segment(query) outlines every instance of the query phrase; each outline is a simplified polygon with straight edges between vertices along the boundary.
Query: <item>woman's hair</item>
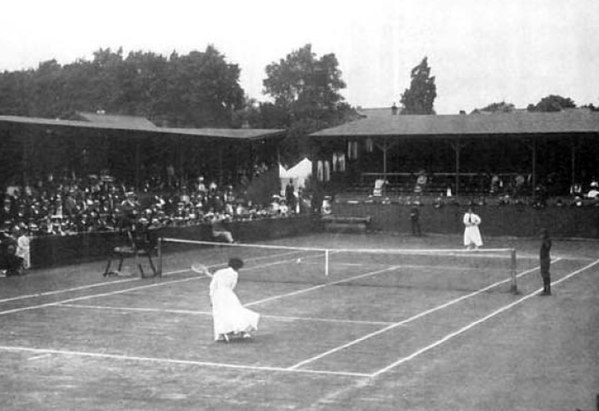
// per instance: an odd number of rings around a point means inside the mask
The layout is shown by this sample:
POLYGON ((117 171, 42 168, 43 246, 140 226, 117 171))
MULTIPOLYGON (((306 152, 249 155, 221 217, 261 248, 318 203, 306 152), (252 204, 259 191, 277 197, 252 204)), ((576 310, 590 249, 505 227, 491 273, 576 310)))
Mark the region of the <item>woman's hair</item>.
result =
POLYGON ((230 267, 237 271, 237 270, 241 269, 244 265, 244 262, 239 258, 231 258, 228 263, 229 267, 230 267))

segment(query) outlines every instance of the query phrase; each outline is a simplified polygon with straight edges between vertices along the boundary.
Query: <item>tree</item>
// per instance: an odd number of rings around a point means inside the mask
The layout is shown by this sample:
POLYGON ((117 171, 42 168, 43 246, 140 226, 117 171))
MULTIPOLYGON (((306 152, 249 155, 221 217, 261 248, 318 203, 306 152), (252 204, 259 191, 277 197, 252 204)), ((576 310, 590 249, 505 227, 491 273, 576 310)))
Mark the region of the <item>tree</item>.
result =
POLYGON ((567 108, 576 108, 576 105, 572 99, 563 97, 558 95, 549 95, 541 99, 535 106, 529 105, 527 109, 530 111, 549 112, 555 112, 560 111, 567 108))
POLYGON ((304 136, 318 130, 340 124, 353 116, 354 110, 346 104, 340 92, 346 85, 341 76, 336 56, 331 53, 318 57, 312 50, 312 46, 308 44, 301 48, 293 51, 283 59, 266 66, 266 78, 263 82, 265 94, 270 95, 274 101, 260 104, 260 127, 277 128, 289 128, 288 136, 280 146, 280 152, 285 161, 292 163, 309 153, 304 136))
POLYGON ((427 57, 424 57, 420 64, 412 69, 411 74, 411 79, 410 88, 405 90, 401 97, 400 101, 402 106, 401 110, 401 114, 435 114, 434 107, 434 101, 437 95, 435 81, 435 77, 430 75, 430 67, 428 66, 427 57))
POLYGON ((175 53, 170 56, 169 62, 168 79, 164 98, 160 103, 159 112, 168 113, 167 117, 168 123, 174 126, 190 126, 194 127, 215 126, 227 126, 231 124, 234 111, 242 108, 244 92, 239 83, 240 68, 236 65, 227 63, 223 55, 218 52, 213 46, 208 46, 204 52, 191 51, 188 56, 180 56, 175 53))
POLYGON ((500 112, 507 113, 515 111, 515 105, 511 103, 507 103, 504 101, 496 103, 492 103, 482 108, 473 110, 472 114, 479 113, 493 113, 500 112))
POLYGON ((581 108, 585 108, 589 110, 594 112, 599 111, 599 107, 594 106, 594 104, 590 103, 588 104, 584 104, 586 105, 581 106, 581 108))
POLYGON ((267 78, 263 82, 265 93, 273 97, 275 105, 286 110, 294 119, 325 117, 329 114, 334 113, 343 99, 339 91, 346 86, 341 77, 341 72, 338 68, 338 62, 334 54, 328 54, 319 58, 312 52, 311 45, 307 45, 287 55, 285 59, 281 59, 278 63, 272 63, 266 67, 267 78))
POLYGON ((168 60, 163 56, 148 52, 135 51, 129 53, 117 73, 117 82, 120 86, 114 102, 114 108, 110 107, 106 108, 112 112, 119 112, 123 114, 136 115, 147 117, 151 119, 156 119, 162 116, 167 116, 168 110, 160 110, 162 100, 166 94, 166 90, 168 78, 168 60))

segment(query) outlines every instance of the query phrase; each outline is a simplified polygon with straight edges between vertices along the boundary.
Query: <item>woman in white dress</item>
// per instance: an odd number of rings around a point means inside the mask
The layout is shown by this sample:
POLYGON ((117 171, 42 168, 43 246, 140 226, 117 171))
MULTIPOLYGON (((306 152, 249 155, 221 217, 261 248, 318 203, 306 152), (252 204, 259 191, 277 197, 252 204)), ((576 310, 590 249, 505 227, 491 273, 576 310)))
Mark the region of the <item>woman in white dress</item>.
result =
POLYGON ((229 341, 229 337, 235 335, 240 335, 245 338, 250 338, 252 332, 257 330, 259 319, 259 314, 242 306, 241 302, 233 291, 238 281, 238 271, 243 265, 243 261, 238 258, 231 258, 228 263, 229 267, 217 271, 211 275, 206 269, 206 275, 211 276, 210 289, 210 296, 212 308, 215 341, 229 341))
POLYGON ((471 206, 464 215, 463 219, 463 223, 465 227, 464 234, 464 245, 469 249, 479 249, 477 248, 483 245, 483 244, 479 228, 481 222, 481 218, 473 212, 471 206))

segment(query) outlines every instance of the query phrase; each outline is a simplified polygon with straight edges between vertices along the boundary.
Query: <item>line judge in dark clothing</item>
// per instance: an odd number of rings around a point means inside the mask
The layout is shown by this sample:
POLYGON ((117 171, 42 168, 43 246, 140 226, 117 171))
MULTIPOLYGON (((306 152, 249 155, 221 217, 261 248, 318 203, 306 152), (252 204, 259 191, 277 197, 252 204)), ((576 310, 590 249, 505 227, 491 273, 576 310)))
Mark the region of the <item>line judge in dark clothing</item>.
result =
POLYGON ((551 294, 550 263, 551 263, 550 251, 552 246, 552 241, 547 230, 543 229, 541 232, 541 238, 542 240, 540 250, 540 273, 542 278, 543 284, 543 292, 540 294, 546 296, 551 294))
POLYGON ((421 236, 421 229, 419 215, 419 210, 417 205, 413 205, 410 211, 410 218, 411 222, 412 234, 415 236, 421 236))

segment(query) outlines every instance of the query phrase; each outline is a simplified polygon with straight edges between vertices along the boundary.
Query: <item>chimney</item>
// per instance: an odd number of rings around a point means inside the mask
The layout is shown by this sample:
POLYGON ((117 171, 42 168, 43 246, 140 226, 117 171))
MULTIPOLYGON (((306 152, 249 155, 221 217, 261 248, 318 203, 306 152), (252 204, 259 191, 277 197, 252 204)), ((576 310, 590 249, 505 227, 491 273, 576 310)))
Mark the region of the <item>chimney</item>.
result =
POLYGON ((391 108, 392 114, 393 115, 397 115, 398 111, 398 108, 394 102, 391 108))

